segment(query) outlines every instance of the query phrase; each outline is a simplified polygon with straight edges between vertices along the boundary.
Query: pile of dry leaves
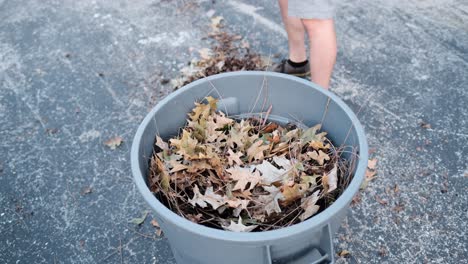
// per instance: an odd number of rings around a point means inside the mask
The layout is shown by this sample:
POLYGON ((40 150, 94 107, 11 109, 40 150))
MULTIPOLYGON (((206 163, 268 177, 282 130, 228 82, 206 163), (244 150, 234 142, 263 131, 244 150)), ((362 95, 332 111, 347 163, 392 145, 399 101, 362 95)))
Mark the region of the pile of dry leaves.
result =
POLYGON ((219 16, 212 18, 212 30, 207 36, 213 40, 213 44, 211 48, 203 48, 198 51, 200 58, 199 60, 192 60, 189 65, 181 69, 182 76, 171 81, 175 89, 181 87, 198 79, 219 73, 244 70, 265 70, 269 63, 269 59, 251 51, 249 43, 240 35, 231 34, 221 30, 223 18, 219 16))
POLYGON ((169 208, 178 214, 196 223, 238 232, 261 231, 280 228, 303 221, 329 206, 346 187, 351 177, 350 172, 353 164, 340 158, 340 149, 336 149, 326 136, 326 132, 319 132, 320 125, 306 129, 302 129, 293 124, 282 125, 255 117, 240 119, 233 119, 216 110, 217 99, 208 96, 205 103, 195 103, 196 107, 189 114, 188 124, 181 130, 181 135, 166 142, 157 135, 154 153, 150 163, 149 181, 152 192, 169 208))

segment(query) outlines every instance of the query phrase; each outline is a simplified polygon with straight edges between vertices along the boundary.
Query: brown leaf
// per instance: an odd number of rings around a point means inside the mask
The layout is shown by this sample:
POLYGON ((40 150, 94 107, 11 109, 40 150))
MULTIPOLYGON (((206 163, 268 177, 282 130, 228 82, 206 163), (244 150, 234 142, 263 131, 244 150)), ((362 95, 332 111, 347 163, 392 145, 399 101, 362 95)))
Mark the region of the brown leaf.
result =
POLYGON ((156 143, 154 144, 160 148, 160 149, 165 150, 169 150, 169 148, 168 143, 164 142, 164 141, 161 137, 157 136, 156 139, 156 143))
POLYGON ((375 197, 376 201, 380 203, 382 205, 387 205, 388 203, 388 201, 382 199, 378 196, 376 195, 375 197))
POLYGON ((404 205, 402 204, 398 204, 392 209, 396 212, 399 213, 404 210, 404 205))
POLYGON ((248 41, 246 40, 242 40, 240 46, 240 48, 249 49, 250 47, 250 45, 248 41))
POLYGON ((324 132, 320 133, 317 134, 317 131, 321 129, 321 125, 319 124, 318 124, 313 127, 309 128, 302 133, 300 137, 300 138, 303 142, 304 143, 308 143, 312 141, 323 141, 325 136, 328 133, 324 132))
POLYGON ((205 98, 208 102, 207 104, 201 103, 195 103, 196 107, 192 109, 192 111, 189 115, 190 119, 195 122, 200 121, 206 120, 210 114, 214 112, 216 109, 216 104, 218 100, 210 96, 209 96, 205 98))
POLYGON ((204 195, 201 194, 197 185, 195 185, 193 189, 194 193, 194 197, 191 199, 189 199, 189 203, 193 205, 194 206, 198 205, 203 208, 207 207, 207 203, 211 205, 213 209, 216 209, 220 207, 226 203, 227 199, 225 196, 222 196, 217 194, 213 192, 213 187, 208 187, 206 190, 204 195))
POLYGON ((246 142, 246 141, 249 137, 248 133, 251 128, 250 123, 242 119, 240 123, 234 123, 229 132, 229 136, 226 143, 228 146, 234 149, 234 146, 241 150, 243 149, 246 142))
POLYGON ((428 122, 421 121, 419 124, 420 127, 426 129, 431 129, 431 124, 427 123, 428 122))
POLYGON ((171 168, 170 173, 174 173, 180 171, 185 170, 189 167, 188 166, 181 163, 181 161, 174 160, 170 160, 169 163, 172 167, 172 170, 171 168))
POLYGON ((263 160, 264 156, 264 151, 268 150, 269 149, 269 145, 263 145, 263 141, 262 140, 258 140, 252 144, 247 150, 247 155, 250 162, 254 160, 263 160))
POLYGON ((352 203, 350 204, 355 205, 360 203, 362 199, 361 200, 361 195, 359 192, 353 197, 352 202, 352 203))
POLYGON ((347 250, 342 250, 337 254, 341 257, 346 257, 350 255, 350 252, 347 250))
POLYGON ((198 214, 196 215, 192 214, 188 214, 187 216, 187 220, 188 219, 193 222, 198 223, 200 222, 203 216, 202 214, 198 214))
POLYGON ((368 165, 367 167, 372 170, 375 170, 376 166, 378 160, 375 158, 371 159, 368 160, 368 165))
POLYGON ((317 175, 310 176, 306 175, 302 175, 301 178, 301 184, 307 184, 309 187, 317 185, 317 179, 321 176, 317 175))
POLYGON ((292 186, 288 186, 288 185, 282 187, 281 190, 283 197, 281 200, 282 204, 286 205, 300 198, 304 195, 308 188, 308 185, 304 184, 293 184, 292 186))
POLYGON ((371 180, 375 178, 376 171, 367 169, 365 173, 365 176, 367 180, 371 180))
POLYGON ((160 184, 163 189, 163 190, 168 191, 170 184, 170 176, 165 165, 159 158, 160 157, 155 156, 154 158, 156 162, 157 173, 158 172, 159 172, 159 176, 160 184))
POLYGON ((171 146, 175 147, 177 149, 177 153, 183 156, 188 159, 198 158, 198 152, 200 151, 197 151, 198 141, 197 139, 192 138, 190 132, 184 129, 182 137, 179 139, 170 139, 171 146))
POLYGON ((81 192, 81 195, 84 195, 92 193, 93 190, 92 187, 88 186, 86 187, 85 187, 81 190, 80 194, 81 192))
POLYGON ((209 60, 212 56, 212 51, 208 48, 203 48, 199 50, 198 51, 200 55, 201 59, 205 60, 209 60))
POLYGON ((196 173, 201 172, 205 170, 209 170, 214 168, 213 167, 207 160, 193 160, 190 165, 187 169, 187 172, 192 173, 196 173))
POLYGON ((212 28, 214 31, 218 31, 221 26, 221 21, 225 19, 221 16, 216 16, 211 19, 211 24, 212 28))
POLYGON ((111 149, 114 150, 118 147, 120 146, 123 141, 123 138, 119 136, 114 136, 116 137, 111 138, 103 143, 111 149))
POLYGON ((159 228, 160 227, 159 224, 156 219, 152 219, 150 223, 153 227, 158 227, 159 228))
POLYGON ((319 150, 317 154, 317 151, 312 151, 307 153, 308 156, 313 159, 319 163, 319 165, 323 165, 325 160, 330 160, 330 158, 327 154, 320 150, 319 150))
POLYGON ((309 146, 315 149, 316 150, 324 149, 328 149, 330 148, 330 144, 323 145, 325 144, 321 141, 318 141, 314 140, 309 143, 309 146))
POLYGON ((301 221, 303 221, 307 219, 316 213, 317 213, 320 208, 318 205, 316 205, 317 202, 320 197, 319 192, 320 194, 320 190, 317 190, 311 195, 307 197, 302 200, 301 206, 305 211, 299 217, 301 221))
POLYGON ((223 128, 227 125, 229 125, 233 123, 234 121, 233 119, 226 117, 224 113, 223 112, 219 112, 219 114, 214 115, 215 122, 216 124, 216 128, 219 129, 223 128))
POLYGON ((264 204, 264 210, 267 214, 268 215, 272 214, 273 212, 280 213, 281 213, 281 209, 279 205, 278 200, 284 198, 281 192, 280 193, 280 189, 274 186, 263 186, 263 189, 270 193, 267 195, 259 195, 258 197, 258 201, 264 204))
POLYGON ((278 127, 279 126, 275 123, 269 123, 269 124, 262 128, 261 131, 264 133, 270 133, 277 129, 278 127))
POLYGON ((280 181, 281 181, 286 174, 289 169, 290 169, 291 165, 289 165, 289 168, 285 169, 279 169, 266 160, 263 160, 261 164, 256 165, 252 166, 258 171, 262 173, 261 180, 262 184, 269 185, 270 185, 275 182, 280 181))
POLYGON ((244 168, 237 166, 225 170, 231 175, 229 177, 234 180, 237 181, 233 189, 234 190, 240 190, 242 191, 246 189, 246 185, 250 183, 249 190, 253 189, 262 179, 258 171, 252 172, 253 168, 244 168))
POLYGON ((381 257, 383 257, 387 256, 388 252, 384 246, 381 246, 378 252, 381 257))
POLYGON ((242 219, 239 215, 239 218, 238 223, 233 222, 232 219, 229 226, 223 226, 224 229, 227 230, 235 232, 249 232, 253 230, 258 226, 256 225, 246 226, 242 224, 242 219))
POLYGON ((230 150, 229 148, 228 152, 229 156, 227 156, 228 158, 228 163, 231 167, 232 166, 235 164, 239 165, 243 165, 243 163, 241 159, 239 158, 243 156, 243 153, 239 151, 240 152, 234 153, 231 148, 230 150))
POLYGON ((335 165, 331 171, 327 174, 325 174, 322 178, 322 184, 327 191, 329 193, 335 190, 337 187, 338 180, 337 175, 337 168, 336 163, 335 165))
POLYGON ((159 229, 156 231, 156 235, 159 237, 161 237, 163 232, 161 229, 159 229))

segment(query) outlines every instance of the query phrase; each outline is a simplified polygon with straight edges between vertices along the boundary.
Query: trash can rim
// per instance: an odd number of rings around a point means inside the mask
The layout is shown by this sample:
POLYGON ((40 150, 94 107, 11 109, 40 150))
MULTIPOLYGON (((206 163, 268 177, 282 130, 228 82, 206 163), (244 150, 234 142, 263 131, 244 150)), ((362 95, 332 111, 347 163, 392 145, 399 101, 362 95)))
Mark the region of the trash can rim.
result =
POLYGON ((169 221, 181 228, 198 235, 227 241, 252 243, 279 239, 309 230, 313 228, 320 228, 327 224, 331 217, 337 213, 350 202, 362 183, 367 165, 368 153, 368 147, 363 127, 351 109, 336 95, 307 80, 289 75, 274 72, 254 71, 238 71, 213 75, 193 82, 173 92, 160 101, 146 116, 138 128, 133 140, 131 150, 131 168, 135 183, 146 201, 153 209, 158 212, 163 221, 169 221), (139 163, 139 153, 140 141, 145 129, 155 114, 160 108, 179 94, 192 87, 201 83, 231 76, 237 76, 239 75, 252 76, 277 77, 301 83, 319 91, 328 97, 342 108, 350 119, 353 124, 356 131, 359 143, 360 155, 354 178, 346 189, 333 204, 320 213, 305 221, 291 226, 275 230, 259 232, 243 233, 239 233, 212 228, 197 224, 180 216, 173 212, 165 206, 152 194, 147 185, 140 168, 139 163))

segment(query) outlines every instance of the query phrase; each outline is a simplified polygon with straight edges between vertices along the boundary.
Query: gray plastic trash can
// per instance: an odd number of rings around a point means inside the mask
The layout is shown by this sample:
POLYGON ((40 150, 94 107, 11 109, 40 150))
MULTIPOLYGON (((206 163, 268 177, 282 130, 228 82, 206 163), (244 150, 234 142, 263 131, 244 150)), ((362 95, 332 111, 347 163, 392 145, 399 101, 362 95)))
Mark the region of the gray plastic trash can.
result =
POLYGON ((334 263, 334 254, 332 238, 345 216, 350 203, 363 180, 367 164, 368 148, 363 129, 353 112, 336 95, 300 78, 272 72, 234 72, 211 76, 194 82, 172 93, 157 104, 145 118, 136 132, 131 151, 131 164, 135 182, 144 198, 152 208, 159 223, 171 246, 175 258, 179 264, 254 264, 283 263, 305 264, 318 263, 334 263), (323 117, 322 130, 327 131, 330 139, 337 145, 345 144, 358 149, 360 155, 353 178, 348 187, 336 201, 324 211, 301 223, 285 228, 264 232, 238 233, 211 228, 194 223, 179 216, 164 206, 150 191, 147 185, 147 173, 156 133, 166 139, 177 134, 179 128, 185 124, 188 112, 193 108, 195 102, 209 95, 221 99, 218 104, 218 108, 230 115, 255 112, 265 111, 268 106, 273 105, 270 117, 277 120, 287 120, 293 117, 309 126, 320 123, 323 117))

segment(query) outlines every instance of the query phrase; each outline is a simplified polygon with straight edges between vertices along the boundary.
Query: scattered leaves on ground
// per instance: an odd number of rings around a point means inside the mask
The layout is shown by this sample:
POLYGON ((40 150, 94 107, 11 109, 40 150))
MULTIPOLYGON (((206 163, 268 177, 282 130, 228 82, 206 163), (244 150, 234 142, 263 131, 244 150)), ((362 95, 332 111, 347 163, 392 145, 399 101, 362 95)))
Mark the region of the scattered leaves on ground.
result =
POLYGON ((428 122, 421 121, 419 124, 420 127, 426 129, 431 129, 431 124, 427 123, 428 122))
POLYGON ((144 211, 141 217, 137 218, 133 218, 131 221, 131 223, 138 225, 139 225, 143 224, 147 217, 149 213, 149 211, 144 211))
POLYGON ((87 186, 83 188, 82 189, 80 193, 82 194, 80 195, 84 195, 92 193, 93 190, 91 186, 87 186))
POLYGON ((160 227, 159 224, 156 219, 152 219, 151 222, 150 222, 153 227, 158 227, 159 228, 160 227))
POLYGON ((340 149, 335 149, 326 137, 326 133, 320 131, 320 125, 303 130, 298 123, 282 125, 253 116, 249 118, 234 119, 217 110, 217 99, 208 97, 197 103, 188 116, 187 124, 181 130, 180 135, 166 140, 158 136, 155 141, 155 151, 150 163, 149 182, 150 188, 160 200, 175 212, 191 221, 209 226, 237 232, 259 231, 279 228, 303 221, 323 210, 337 198, 346 187, 350 180, 346 174, 349 164, 347 160, 340 158, 340 149))
POLYGON ((374 170, 376 168, 377 162, 378 160, 375 158, 371 159, 370 160, 369 158, 367 167, 372 170, 374 170))
POLYGON ((104 146, 105 145, 111 149, 114 150, 122 144, 123 140, 123 138, 119 136, 115 136, 104 142, 104 146))
POLYGON ((376 178, 377 168, 377 164, 378 160, 375 158, 371 159, 369 159, 368 162, 367 168, 365 173, 365 177, 363 182, 360 187, 361 190, 363 190, 368 186, 369 182, 375 179, 376 178))
POLYGON ((222 26, 223 17, 219 16, 211 17, 211 31, 208 36, 212 43, 210 48, 205 47, 198 50, 199 59, 194 59, 188 62, 188 65, 180 70, 181 76, 175 78, 170 81, 175 90, 189 83, 201 78, 219 73, 244 70, 265 70, 270 63, 270 59, 262 56, 251 51, 249 42, 241 36, 227 33, 221 30, 222 26))
POLYGON ((350 254, 351 253, 347 250, 342 250, 337 254, 341 257, 348 257, 350 254))

